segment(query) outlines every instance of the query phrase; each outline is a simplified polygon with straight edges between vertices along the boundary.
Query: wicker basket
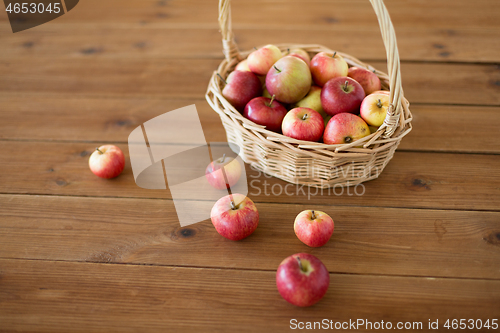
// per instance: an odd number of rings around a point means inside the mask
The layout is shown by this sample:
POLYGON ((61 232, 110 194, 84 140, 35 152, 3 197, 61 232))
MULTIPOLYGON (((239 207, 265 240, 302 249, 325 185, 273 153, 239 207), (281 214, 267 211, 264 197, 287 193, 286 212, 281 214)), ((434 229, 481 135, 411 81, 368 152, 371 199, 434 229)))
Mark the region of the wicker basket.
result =
MULTIPOLYGON (((227 135, 228 142, 235 144, 240 148, 239 154, 246 163, 250 163, 254 168, 276 177, 292 183, 323 188, 341 186, 353 186, 365 181, 377 178, 392 157, 402 138, 410 132, 412 119, 408 102, 404 97, 401 81, 400 64, 395 33, 387 10, 382 0, 370 0, 378 19, 387 54, 389 74, 385 74, 349 55, 339 52, 350 66, 356 66, 375 71, 382 83, 382 89, 390 91, 390 105, 384 123, 375 133, 349 144, 331 145, 321 143, 296 140, 268 130, 243 117, 222 95, 223 81, 218 77, 217 72, 225 79, 239 62, 247 57, 252 50, 240 52, 235 43, 231 25, 230 0, 219 0, 219 22, 223 39, 223 50, 225 57, 210 80, 206 96, 207 101, 220 116, 227 135)), ((292 48, 302 48, 312 56, 321 51, 334 52, 320 45, 281 44, 277 45, 282 51, 292 48)))

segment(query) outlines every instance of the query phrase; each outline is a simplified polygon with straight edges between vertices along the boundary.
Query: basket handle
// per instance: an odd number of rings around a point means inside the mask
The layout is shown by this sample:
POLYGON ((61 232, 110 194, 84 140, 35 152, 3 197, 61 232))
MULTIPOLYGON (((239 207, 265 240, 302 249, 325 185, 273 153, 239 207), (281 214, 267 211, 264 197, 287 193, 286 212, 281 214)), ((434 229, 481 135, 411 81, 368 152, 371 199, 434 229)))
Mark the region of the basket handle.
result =
MULTIPOLYGON (((391 137, 394 133, 400 124, 400 118, 402 110, 402 102, 403 94, 400 69, 400 61, 394 28, 388 12, 382 0, 370 0, 378 19, 383 41, 386 51, 390 93, 390 99, 391 103, 388 109, 386 118, 378 131, 385 129, 383 137, 391 137)), ((223 52, 228 62, 234 59, 241 60, 241 55, 236 44, 232 30, 230 0, 219 0, 219 23, 222 36, 223 52)))

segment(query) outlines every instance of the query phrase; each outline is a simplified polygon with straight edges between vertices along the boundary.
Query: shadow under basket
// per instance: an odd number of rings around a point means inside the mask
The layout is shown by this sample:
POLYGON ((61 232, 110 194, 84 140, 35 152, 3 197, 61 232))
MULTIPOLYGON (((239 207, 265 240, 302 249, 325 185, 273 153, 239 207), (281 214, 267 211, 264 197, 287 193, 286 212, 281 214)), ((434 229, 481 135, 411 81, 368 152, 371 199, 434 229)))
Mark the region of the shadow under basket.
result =
MULTIPOLYGON (((227 140, 240 148, 240 156, 247 163, 251 164, 253 168, 291 183, 322 188, 342 186, 353 186, 363 182, 377 178, 391 159, 402 138, 411 131, 411 114, 408 101, 404 97, 401 81, 400 64, 395 33, 387 10, 382 0, 370 0, 378 18, 387 55, 388 75, 347 54, 339 52, 349 65, 368 69, 374 72, 380 78, 383 90, 389 90, 391 103, 384 122, 377 131, 361 139, 348 144, 329 145, 322 143, 297 140, 268 130, 244 117, 221 95, 225 83, 218 77, 217 73, 225 79, 238 63, 247 57, 252 50, 240 52, 235 44, 231 26, 230 0, 219 0, 219 22, 223 39, 223 50, 225 58, 211 77, 206 95, 207 101, 220 116, 227 135, 227 140)), ((320 52, 335 52, 321 45, 277 44, 282 51, 295 48, 301 48, 308 52, 311 57, 320 52)))

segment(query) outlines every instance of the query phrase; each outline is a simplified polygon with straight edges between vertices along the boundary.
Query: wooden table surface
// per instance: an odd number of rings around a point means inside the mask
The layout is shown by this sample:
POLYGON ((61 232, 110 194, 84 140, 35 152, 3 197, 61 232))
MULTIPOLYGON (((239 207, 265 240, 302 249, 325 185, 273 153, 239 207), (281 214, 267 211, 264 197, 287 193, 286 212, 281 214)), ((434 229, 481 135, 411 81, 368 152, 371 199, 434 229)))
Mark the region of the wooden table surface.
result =
MULTIPOLYGON (((274 196, 249 191, 262 217, 254 235, 238 243, 219 237, 209 220, 181 229, 169 191, 141 189, 134 183, 126 141, 131 131, 148 119, 186 105, 196 104, 207 141, 226 141, 219 117, 203 99, 209 78, 222 58, 216 0, 85 0, 67 14, 42 26, 12 34, 6 14, 0 14, 0 332, 290 332, 290 321, 313 322, 325 319, 340 323, 363 319, 375 322, 423 322, 423 331, 428 331, 428 322, 439 320, 439 331, 446 331, 445 322, 450 319, 500 320, 500 145, 498 138, 500 115, 500 2, 496 0, 386 0, 398 37, 404 92, 411 104, 414 129, 402 142, 392 161, 377 180, 366 183, 365 195, 274 196), (297 308, 283 301, 275 286, 275 269, 284 258, 298 252, 313 253, 323 261, 331 273, 330 289, 322 301, 310 308, 297 308), (295 237, 292 224, 297 213, 312 208, 329 212, 336 222, 335 234, 326 246, 312 250, 295 237), (88 169, 88 159, 95 146, 106 143, 117 144, 127 155, 125 171, 115 180, 99 180, 88 169)), ((355 56, 385 71, 385 54, 375 14, 367 0, 233 0, 234 31, 241 50, 262 44, 288 42, 322 44, 355 56)), ((285 185, 281 180, 259 176, 258 180, 285 185)), ((247 168, 248 176, 257 177, 256 172, 247 168)))

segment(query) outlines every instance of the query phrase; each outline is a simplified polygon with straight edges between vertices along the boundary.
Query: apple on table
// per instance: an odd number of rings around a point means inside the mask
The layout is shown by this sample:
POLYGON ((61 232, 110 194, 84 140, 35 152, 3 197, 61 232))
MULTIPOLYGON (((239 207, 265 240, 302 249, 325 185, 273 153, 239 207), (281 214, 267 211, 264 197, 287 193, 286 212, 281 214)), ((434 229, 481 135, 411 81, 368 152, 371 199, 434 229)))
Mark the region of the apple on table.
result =
POLYGON ((289 56, 285 56, 276 62, 267 73, 265 86, 271 95, 275 95, 276 100, 283 103, 289 104, 297 102, 304 98, 309 91, 312 83, 311 74, 309 68, 305 62, 297 57, 289 56))
POLYGON ((252 234, 257 228, 259 220, 259 214, 255 205, 251 199, 242 194, 231 194, 221 198, 216 202, 211 211, 211 220, 217 232, 222 236, 231 240, 240 240, 245 238, 252 234))
POLYGON ((249 101, 254 98, 261 95, 262 91, 262 85, 258 77, 253 72, 236 70, 229 74, 225 81, 221 76, 221 78, 226 84, 222 91, 223 97, 232 104, 234 108, 241 112, 249 101))
POLYGON ((312 109, 304 107, 298 107, 289 111, 284 118, 282 124, 282 131, 284 135, 298 140, 311 141, 316 142, 320 140, 324 130, 324 121, 321 115, 316 111, 312 109))
POLYGON ((266 126, 266 129, 276 132, 280 132, 283 119, 288 112, 286 108, 274 99, 274 94, 271 99, 264 97, 257 97, 251 100, 245 107, 243 115, 250 120, 259 125, 266 126))
POLYGON ((90 169, 96 176, 107 179, 114 178, 121 174, 124 168, 125 164, 125 158, 123 153, 120 148, 114 145, 104 145, 97 148, 91 155, 89 159, 89 165, 90 169))
POLYGON ((330 79, 322 88, 320 97, 322 106, 325 112, 330 115, 334 115, 345 112, 352 113, 358 113, 361 104, 365 96, 363 88, 358 82, 351 78, 347 77, 335 77, 337 78, 330 79))
POLYGON ((242 172, 242 168, 238 160, 228 157, 224 154, 221 158, 215 160, 208 165, 206 169, 205 174, 207 180, 211 186, 217 189, 227 189, 233 187, 237 183, 241 176, 242 172))
POLYGON ((356 115, 349 113, 341 113, 332 117, 326 127, 323 136, 324 143, 329 144, 349 144, 371 134, 368 126, 362 118, 356 115))
POLYGON ((336 52, 332 53, 320 52, 311 59, 310 65, 310 69, 312 76, 313 80, 315 84, 322 87, 331 79, 337 77, 344 77, 348 75, 348 65, 341 55, 336 52))
POLYGON ((320 247, 326 244, 333 234, 334 228, 334 222, 330 216, 322 211, 312 210, 305 210, 298 214, 294 222, 294 230, 297 237, 305 244, 311 247, 320 247))
POLYGON ((288 257, 282 261, 277 270, 276 277, 276 282, 277 288, 281 296, 288 302, 296 306, 305 307, 313 305, 322 299, 328 290, 330 279, 329 273, 326 267, 318 258, 313 255, 305 253, 299 253, 288 257))

